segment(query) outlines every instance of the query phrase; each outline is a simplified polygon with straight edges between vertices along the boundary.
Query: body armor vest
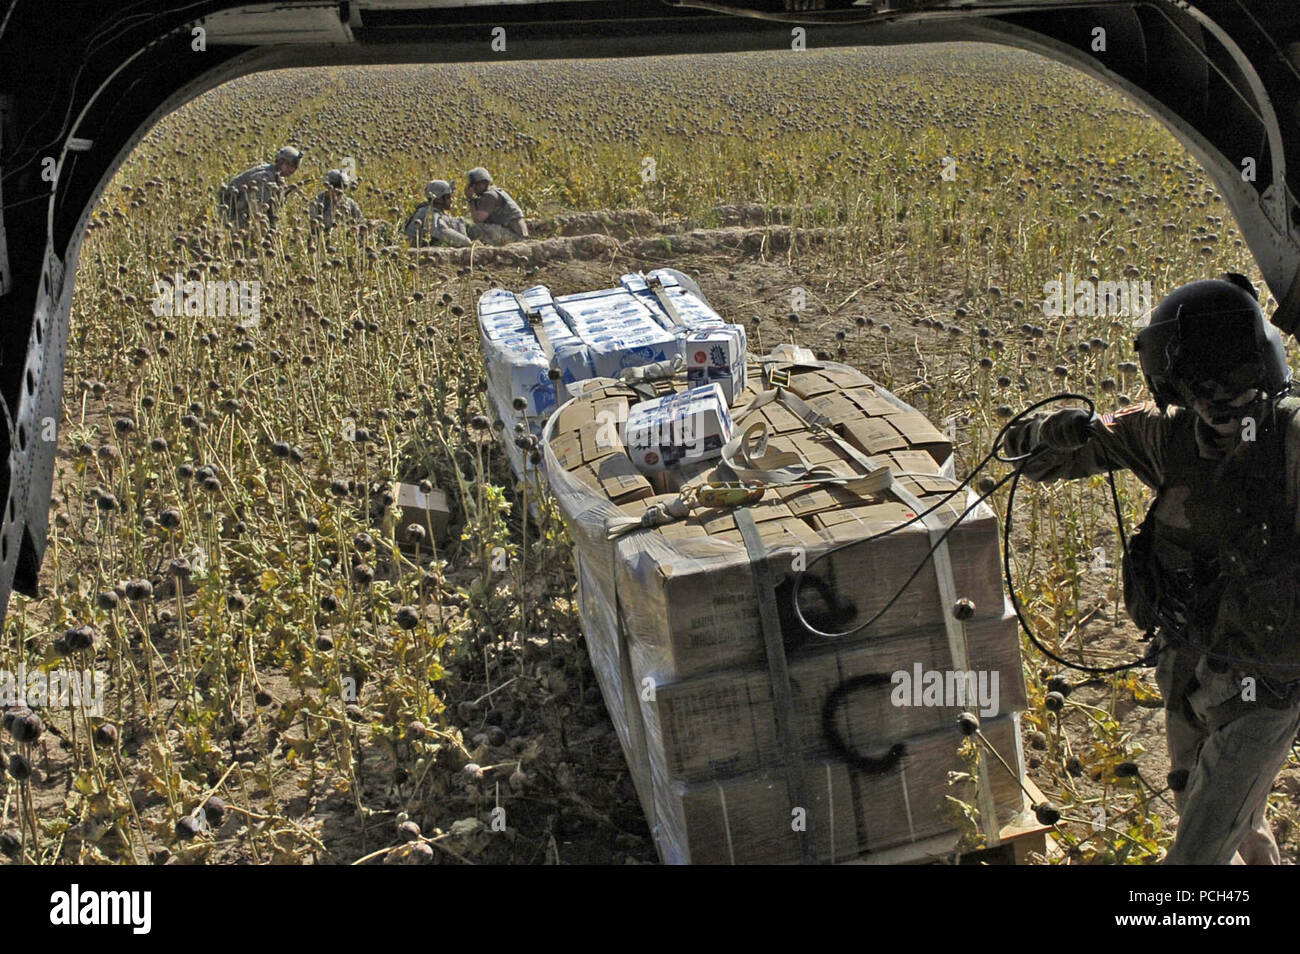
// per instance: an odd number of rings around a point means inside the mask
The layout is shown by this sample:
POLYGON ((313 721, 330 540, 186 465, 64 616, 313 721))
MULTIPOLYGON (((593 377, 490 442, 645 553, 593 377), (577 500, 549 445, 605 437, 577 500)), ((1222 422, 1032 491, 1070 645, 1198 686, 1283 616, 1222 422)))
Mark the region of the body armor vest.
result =
POLYGON ((1164 481, 1138 535, 1134 536, 1125 573, 1125 605, 1139 627, 1149 630, 1166 621, 1178 622, 1181 633, 1196 646, 1232 659, 1209 658, 1212 667, 1220 671, 1230 668, 1275 682, 1300 680, 1300 543, 1294 532, 1295 513, 1286 498, 1285 438, 1291 417, 1300 409, 1300 398, 1285 397, 1277 403, 1275 415, 1266 411, 1253 441, 1241 441, 1222 459, 1201 458, 1194 433, 1198 418, 1192 411, 1180 416, 1186 424, 1175 428, 1166 451, 1164 481), (1157 598, 1164 620, 1156 619, 1148 603, 1157 598))

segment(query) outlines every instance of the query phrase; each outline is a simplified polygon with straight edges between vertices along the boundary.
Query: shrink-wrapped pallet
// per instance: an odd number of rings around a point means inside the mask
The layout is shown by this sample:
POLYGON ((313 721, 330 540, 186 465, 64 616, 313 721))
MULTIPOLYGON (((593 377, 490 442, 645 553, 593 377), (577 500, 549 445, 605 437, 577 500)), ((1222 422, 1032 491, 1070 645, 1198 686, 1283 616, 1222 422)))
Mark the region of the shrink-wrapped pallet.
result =
MULTIPOLYGON (((726 323, 695 291, 680 285, 671 269, 625 275, 618 287, 554 297, 545 285, 534 286, 519 293, 500 288, 490 289, 479 298, 478 316, 490 400, 502 420, 515 420, 514 400, 522 397, 532 429, 538 433, 546 417, 568 398, 566 386, 596 377, 615 377, 625 369, 681 358, 690 384, 697 387, 717 383, 731 403, 745 386, 746 335, 742 326, 726 323)), ((521 457, 508 447, 513 464, 520 470, 521 457)))
POLYGON ((759 367, 750 364, 747 390, 731 410, 738 432, 762 419, 777 450, 833 473, 860 474, 864 463, 889 467, 905 500, 836 483, 780 488, 747 506, 765 555, 757 559, 746 549, 734 510, 695 510, 687 518, 609 538, 613 522, 640 518, 648 508, 678 500, 679 491, 727 476, 711 462, 679 467, 657 486, 630 480, 619 430, 595 426, 598 418, 621 420, 638 396, 615 382, 591 381, 549 421, 543 450, 545 474, 574 540, 580 614, 592 661, 662 858, 676 862, 843 860, 861 854, 958 834, 947 794, 977 805, 988 836, 1022 809, 1020 748, 1013 715, 1026 704, 1017 631, 1002 594, 996 519, 983 503, 957 521, 974 497, 966 490, 944 502, 954 487, 948 442, 927 420, 857 372, 840 364, 777 366, 797 402, 775 401, 745 413, 762 389, 759 367), (761 623, 755 568, 760 558, 773 579, 791 699, 789 715, 794 751, 782 741, 770 654, 761 623), (1013 770, 984 758, 977 785, 948 787, 949 774, 971 769, 959 756, 956 714, 982 711, 986 735, 1013 770), (947 685, 968 694, 925 700, 894 680, 899 672, 914 680, 956 670, 971 674, 947 685), (945 585, 928 554, 941 527, 947 532, 945 585), (804 421, 814 401, 834 438, 804 421), (903 752, 885 768, 862 767, 891 749, 903 752), (935 509, 926 522, 913 519, 916 505, 935 509), (791 829, 792 813, 807 820, 807 832, 791 829))

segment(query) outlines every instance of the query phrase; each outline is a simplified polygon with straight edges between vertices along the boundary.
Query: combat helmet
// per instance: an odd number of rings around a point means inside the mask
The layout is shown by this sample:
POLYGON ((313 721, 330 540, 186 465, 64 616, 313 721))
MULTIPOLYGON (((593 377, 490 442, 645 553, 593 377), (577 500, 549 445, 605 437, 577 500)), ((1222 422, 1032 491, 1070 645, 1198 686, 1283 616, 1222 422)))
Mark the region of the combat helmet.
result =
POLYGON ((347 178, 343 171, 336 169, 329 169, 325 175, 324 180, 325 185, 331 188, 344 189, 347 185, 347 178))
POLYGON ((290 162, 296 165, 300 164, 302 156, 301 151, 291 146, 284 146, 278 150, 275 159, 277 162, 282 161, 290 162))
POLYGON ((474 167, 468 171, 467 176, 468 182, 473 183, 481 181, 489 183, 493 181, 491 176, 487 169, 483 167, 474 167))
POLYGON ((1154 309, 1146 326, 1138 334, 1134 341, 1149 392, 1161 410, 1170 404, 1191 407, 1197 397, 1211 398, 1218 385, 1235 394, 1253 387, 1275 399, 1288 389, 1292 376, 1278 329, 1265 319, 1254 287, 1244 275, 1228 272, 1218 278, 1194 281, 1173 290, 1154 309))
POLYGON ((425 193, 427 198, 437 198, 453 194, 453 189, 450 183, 444 180, 432 180, 426 186, 425 193))

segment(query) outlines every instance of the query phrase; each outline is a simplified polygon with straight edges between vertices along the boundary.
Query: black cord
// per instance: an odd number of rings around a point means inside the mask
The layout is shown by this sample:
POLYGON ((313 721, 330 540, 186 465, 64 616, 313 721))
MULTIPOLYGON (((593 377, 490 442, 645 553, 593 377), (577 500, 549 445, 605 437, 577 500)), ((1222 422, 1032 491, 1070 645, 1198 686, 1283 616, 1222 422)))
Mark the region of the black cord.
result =
MULTIPOLYGON (((892 607, 919 574, 948 535, 968 514, 1010 480, 1003 534, 1003 561, 1004 577, 1016 617, 1027 638, 1046 657, 1070 669, 1102 675, 1148 666, 1167 646, 1153 644, 1152 649, 1134 661, 1110 666, 1089 666, 1069 661, 1051 651, 1038 639, 1024 615, 1016 592, 1010 564, 1010 545, 1015 495, 1024 464, 1046 448, 1042 445, 1028 453, 1011 457, 999 453, 1005 433, 1027 415, 1048 404, 1066 400, 1081 401, 1095 417, 1095 403, 1085 395, 1062 392, 1036 401, 1009 418, 994 438, 991 450, 954 489, 943 495, 936 503, 905 521, 863 539, 849 542, 818 557, 819 561, 850 547, 858 546, 899 531, 942 507, 994 459, 1016 466, 1013 471, 999 480, 960 514, 932 544, 916 568, 885 605, 862 624, 839 633, 823 632, 811 625, 804 616, 798 599, 807 568, 796 573, 791 596, 792 610, 800 625, 811 635, 834 640, 855 634, 871 625, 892 607)), ((1161 634, 1211 658, 1241 666, 1300 671, 1300 664, 1277 663, 1231 656, 1202 646, 1181 632, 1181 624, 1168 616, 1135 579, 1136 595, 1156 618, 1158 627, 1161 634)), ((1118 533, 1125 559, 1129 556, 1129 545, 1114 475, 1117 464, 1103 445, 1102 450, 1111 466, 1107 473, 1118 533)))
MULTIPOLYGON (((829 633, 818 630, 805 619, 799 601, 799 594, 806 569, 797 572, 792 593, 792 609, 800 624, 812 635, 832 639, 852 635, 871 625, 892 607, 933 557, 935 551, 952 531, 970 512, 1007 482, 1011 481, 1003 536, 1004 574, 1017 620, 1031 643, 1047 657, 1067 667, 1100 675, 1147 665, 1156 653, 1149 653, 1134 662, 1105 667, 1092 667, 1070 662, 1052 652, 1034 634, 1017 598, 1010 568, 1010 533, 1015 491, 1024 463, 1041 452, 1042 448, 1014 457, 1003 456, 999 451, 1006 432, 1023 418, 1045 405, 1065 400, 1077 400, 1086 404, 1090 413, 1096 414, 1094 402, 1082 394, 1062 393, 1044 398, 1029 405, 1008 419, 995 437, 990 451, 953 490, 943 495, 935 504, 903 522, 878 533, 831 550, 819 557, 819 561, 849 547, 859 546, 898 531, 935 511, 967 486, 971 480, 993 460, 1016 465, 1013 471, 999 480, 961 513, 932 544, 916 568, 885 605, 868 619, 854 628, 838 633, 829 633)), ((1120 507, 1112 473, 1110 478, 1121 539, 1125 539, 1120 507)))
MULTIPOLYGON (((859 540, 851 541, 816 558, 820 561, 850 547, 856 547, 899 531, 921 519, 943 506, 969 484, 971 480, 995 458, 1004 463, 1020 464, 1032 457, 1034 453, 1005 458, 998 451, 1005 433, 1022 418, 1044 405, 1058 401, 1070 399, 1083 401, 1093 410, 1092 400, 1082 395, 1063 393, 1042 399, 1028 406, 1010 418, 999 431, 993 442, 992 449, 955 488, 942 496, 936 503, 908 519, 885 530, 859 540)), ((799 595, 806 568, 796 574, 792 595, 793 611, 796 618, 809 634, 829 639, 843 638, 861 631, 873 623, 889 610, 930 560, 934 552, 958 524, 973 510, 1019 472, 1018 470, 1003 477, 965 509, 943 532, 934 542, 913 572, 885 605, 870 618, 852 629, 837 633, 829 633, 818 630, 805 619, 799 604, 799 595)))
MULTIPOLYGON (((1023 467, 1018 467, 1013 473, 1008 495, 1006 516, 1004 522, 1003 545, 1004 576, 1011 599, 1013 610, 1024 632, 1032 644, 1046 657, 1068 668, 1098 675, 1110 674, 1148 665, 1161 650, 1156 647, 1136 661, 1110 666, 1090 666, 1072 662, 1057 655, 1046 647, 1034 634, 1022 612, 1022 608, 1016 593, 1011 571, 1010 555, 1011 551, 1010 541, 1015 492, 1017 488, 1023 467)), ((1112 471, 1109 475, 1115 503, 1121 538, 1124 538, 1123 523, 1112 471)))
MULTIPOLYGON (((824 638, 839 638, 856 633, 867 627, 889 609, 929 560, 935 550, 959 520, 1010 478, 1004 477, 993 489, 983 495, 958 518, 931 547, 918 566, 886 605, 868 620, 853 629, 838 633, 822 632, 811 625, 803 615, 799 602, 799 596, 806 569, 798 571, 795 577, 792 595, 792 606, 795 617, 808 633, 824 638)), ((861 545, 899 531, 921 519, 938 509, 965 487, 975 475, 993 459, 994 454, 990 452, 954 489, 943 496, 933 505, 902 522, 870 536, 850 542, 830 550, 818 557, 818 562, 842 550, 861 545)))

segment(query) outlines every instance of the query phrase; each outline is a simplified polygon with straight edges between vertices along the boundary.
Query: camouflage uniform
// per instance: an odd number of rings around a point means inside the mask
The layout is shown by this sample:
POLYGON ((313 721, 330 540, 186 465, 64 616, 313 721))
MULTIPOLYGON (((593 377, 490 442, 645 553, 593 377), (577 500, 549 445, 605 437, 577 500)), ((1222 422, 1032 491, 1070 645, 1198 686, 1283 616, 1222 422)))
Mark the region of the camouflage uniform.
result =
POLYGON ((454 246, 468 246, 472 244, 470 233, 471 226, 462 218, 449 215, 441 210, 433 207, 431 202, 426 202, 417 207, 405 226, 405 234, 411 245, 424 245, 436 243, 454 246))
POLYGON ((239 230, 247 230, 254 215, 265 214, 271 228, 275 228, 277 220, 277 208, 285 190, 284 183, 272 162, 253 167, 237 176, 221 189, 221 207, 227 221, 239 230))
MULTIPOLYGON (((1285 396, 1259 424, 1254 440, 1221 439, 1193 411, 1174 405, 1162 411, 1152 401, 1133 405, 1093 421, 1084 445, 1070 452, 1046 445, 1022 465, 1024 477, 1043 482, 1080 478, 1126 467, 1158 495, 1140 532, 1132 538, 1125 568, 1124 603, 1140 629, 1156 631, 1160 653, 1155 677, 1165 700, 1172 784, 1185 771, 1187 783, 1174 796, 1181 818, 1167 864, 1280 863, 1279 851, 1264 815, 1267 796, 1300 727, 1300 606, 1295 605, 1300 576, 1300 399, 1285 396), (1162 618, 1156 618, 1145 601, 1158 598, 1162 618), (1176 634, 1168 633, 1169 622, 1180 624, 1176 634)), ((1044 424, 1069 410, 1027 418, 1008 433, 1010 452, 1038 447, 1044 424)))
POLYGON ((355 223, 363 222, 365 217, 359 205, 351 197, 343 196, 335 197, 332 190, 326 189, 317 195, 309 209, 309 218, 314 231, 321 229, 327 232, 344 220, 355 223))
POLYGON ((511 224, 525 218, 522 210, 509 194, 495 185, 491 185, 480 195, 468 199, 471 208, 477 211, 485 211, 489 214, 483 222, 475 223, 473 227, 478 234, 470 233, 471 237, 495 244, 501 244, 519 240, 522 236, 512 228, 511 224))

